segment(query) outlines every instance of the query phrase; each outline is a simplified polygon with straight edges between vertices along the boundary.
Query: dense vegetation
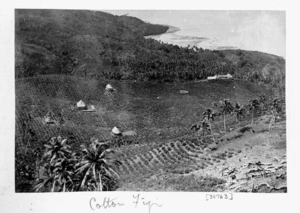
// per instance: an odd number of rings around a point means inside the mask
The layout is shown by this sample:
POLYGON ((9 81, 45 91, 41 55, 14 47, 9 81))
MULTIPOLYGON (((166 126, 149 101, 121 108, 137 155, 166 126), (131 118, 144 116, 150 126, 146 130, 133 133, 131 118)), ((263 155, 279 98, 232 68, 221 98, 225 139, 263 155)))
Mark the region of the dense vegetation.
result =
POLYGON ((208 76, 220 73, 231 73, 237 78, 250 80, 254 82, 260 82, 269 83, 284 90, 285 72, 285 62, 283 58, 268 54, 257 52, 238 50, 211 51, 195 47, 180 47, 176 45, 162 43, 153 39, 145 39, 144 36, 163 33, 167 31, 168 27, 146 23, 134 17, 122 16, 116 16, 102 12, 94 11, 48 10, 16 10, 16 77, 25 77, 43 74, 66 74, 100 78, 133 80, 144 81, 155 80, 171 82, 204 79, 208 76))

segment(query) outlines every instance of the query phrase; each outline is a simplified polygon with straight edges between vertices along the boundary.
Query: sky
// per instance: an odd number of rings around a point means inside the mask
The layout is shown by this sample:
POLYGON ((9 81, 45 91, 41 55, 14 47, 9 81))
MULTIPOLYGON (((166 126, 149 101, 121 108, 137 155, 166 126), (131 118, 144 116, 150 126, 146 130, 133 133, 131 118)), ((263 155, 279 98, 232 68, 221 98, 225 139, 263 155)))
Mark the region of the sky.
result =
POLYGON ((253 11, 231 10, 229 11, 221 10, 216 11, 202 10, 120 10, 108 10, 107 12, 117 15, 122 15, 126 14, 130 16, 138 17, 144 21, 156 24, 162 24, 174 26, 180 28, 180 31, 176 32, 172 35, 166 35, 155 38, 165 41, 164 42, 176 43, 186 47, 190 40, 180 40, 180 36, 183 39, 187 39, 186 36, 201 37, 209 38, 204 42, 200 42, 197 46, 214 49, 225 47, 231 47, 249 50, 256 50, 281 56, 285 58, 286 52, 286 27, 285 12, 281 11, 253 11))

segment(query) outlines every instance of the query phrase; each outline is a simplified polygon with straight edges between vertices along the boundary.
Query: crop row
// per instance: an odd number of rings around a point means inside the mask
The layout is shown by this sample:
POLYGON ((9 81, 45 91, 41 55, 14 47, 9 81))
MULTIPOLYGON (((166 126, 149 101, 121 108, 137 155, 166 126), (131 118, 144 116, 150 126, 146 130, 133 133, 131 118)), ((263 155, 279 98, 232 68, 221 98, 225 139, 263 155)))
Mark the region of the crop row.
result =
POLYGON ((120 170, 125 173, 132 174, 142 173, 155 170, 158 168, 162 168, 167 167, 178 165, 185 165, 185 164, 190 166, 192 170, 200 168, 203 168, 203 164, 199 165, 195 164, 198 157, 198 153, 201 153, 201 147, 197 146, 190 142, 188 142, 183 144, 179 141, 175 141, 177 142, 172 142, 160 145, 153 149, 143 153, 131 155, 134 153, 126 152, 128 153, 122 156, 122 164, 120 170))
POLYGON ((123 164, 120 169, 124 173, 128 173, 129 175, 138 174, 144 174, 150 172, 155 172, 159 169, 164 169, 170 170, 170 168, 189 168, 188 170, 204 169, 205 168, 216 163, 220 163, 221 161, 231 157, 240 152, 231 149, 222 153, 213 154, 209 156, 205 155, 202 146, 208 143, 204 141, 192 140, 178 140, 154 146, 149 150, 144 149, 139 154, 137 150, 131 152, 129 151, 121 156, 123 164))

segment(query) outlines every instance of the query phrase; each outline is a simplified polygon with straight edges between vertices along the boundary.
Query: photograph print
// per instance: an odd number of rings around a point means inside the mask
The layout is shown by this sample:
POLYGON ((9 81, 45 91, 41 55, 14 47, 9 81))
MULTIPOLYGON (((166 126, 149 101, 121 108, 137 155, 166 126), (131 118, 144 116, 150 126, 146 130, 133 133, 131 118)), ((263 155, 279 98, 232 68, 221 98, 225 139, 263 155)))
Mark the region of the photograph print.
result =
POLYGON ((285 70, 286 61, 285 50, 286 31, 284 11, 239 10, 106 10, 15 9, 15 174, 15 192, 66 192, 89 191, 155 191, 277 193, 287 193, 285 70))

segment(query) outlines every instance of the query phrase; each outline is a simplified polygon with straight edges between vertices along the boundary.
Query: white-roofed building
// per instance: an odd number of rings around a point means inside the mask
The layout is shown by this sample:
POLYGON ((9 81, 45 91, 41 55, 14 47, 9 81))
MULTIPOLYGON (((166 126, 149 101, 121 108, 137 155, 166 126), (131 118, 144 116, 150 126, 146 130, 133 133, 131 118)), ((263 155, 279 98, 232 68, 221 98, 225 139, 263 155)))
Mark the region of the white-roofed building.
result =
POLYGON ((234 77, 232 75, 228 73, 229 74, 224 75, 220 75, 210 76, 207 77, 208 80, 221 79, 230 79, 234 77))
POLYGON ((112 84, 107 84, 105 88, 105 90, 110 91, 116 90, 110 85, 112 84))
POLYGON ((208 80, 212 80, 217 79, 217 78, 216 74, 215 76, 208 76, 207 78, 208 80))
POLYGON ((78 102, 77 101, 76 107, 77 105, 77 109, 87 109, 87 107, 85 103, 81 100, 78 102))
POLYGON ((112 130, 111 129, 112 134, 117 135, 121 135, 122 134, 118 127, 115 126, 112 130))

